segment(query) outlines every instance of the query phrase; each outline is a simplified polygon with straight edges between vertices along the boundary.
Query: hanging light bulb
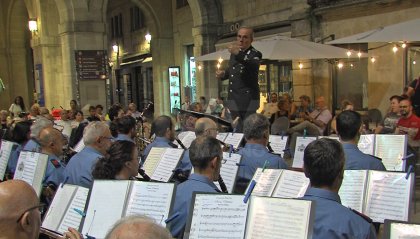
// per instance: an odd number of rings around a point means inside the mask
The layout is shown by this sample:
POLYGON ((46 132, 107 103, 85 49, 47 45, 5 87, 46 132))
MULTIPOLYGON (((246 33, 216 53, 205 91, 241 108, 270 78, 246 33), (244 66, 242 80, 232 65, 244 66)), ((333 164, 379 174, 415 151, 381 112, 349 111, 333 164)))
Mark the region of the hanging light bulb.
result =
POLYGON ((218 71, 221 65, 219 62, 217 65, 217 66, 218 71))
POLYGON ((299 69, 302 69, 303 67, 303 65, 300 61, 298 65, 299 69))
POLYGON ((339 69, 343 68, 343 63, 339 62, 341 63, 338 63, 337 65, 339 69))
POLYGON ((416 60, 413 60, 412 63, 414 66, 416 64, 416 60))
POLYGON ((198 65, 198 68, 201 72, 202 66, 201 65, 198 65))
POLYGON ((398 48, 395 44, 394 47, 393 46, 392 50, 395 54, 398 50, 398 48))
POLYGON ((352 68, 355 66, 351 63, 350 66, 352 68))
POLYGON ((218 62, 220 65, 223 61, 224 60, 220 57, 219 56, 218 62))
POLYGON ((359 52, 357 54, 359 58, 363 55, 361 54, 363 53, 359 52))
POLYGON ((375 57, 371 57, 371 61, 372 63, 376 62, 376 61, 375 57))
POLYGON ((406 48, 407 44, 405 43, 404 42, 401 46, 402 48, 406 48))
POLYGON ((348 58, 349 57, 353 54, 352 53, 349 49, 346 54, 347 54, 348 58))

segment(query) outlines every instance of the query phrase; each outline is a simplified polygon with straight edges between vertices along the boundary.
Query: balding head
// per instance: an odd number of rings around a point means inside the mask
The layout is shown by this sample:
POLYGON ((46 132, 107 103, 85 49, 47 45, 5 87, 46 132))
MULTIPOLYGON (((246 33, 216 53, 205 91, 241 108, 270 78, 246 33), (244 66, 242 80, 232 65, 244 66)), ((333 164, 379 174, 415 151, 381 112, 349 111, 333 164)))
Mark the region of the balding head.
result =
POLYGON ((321 96, 317 98, 316 97, 315 104, 316 109, 320 110, 324 108, 326 104, 325 99, 323 96, 321 96))
POLYGON ((199 119, 198 119, 195 124, 195 133, 197 137, 200 136, 210 136, 215 138, 217 135, 217 126, 215 122, 212 119, 204 117, 199 119))
POLYGON ((11 180, 0 183, 0 226, 1 238, 12 238, 33 239, 38 238, 39 230, 41 222, 40 213, 36 208, 39 204, 38 198, 33 188, 25 182, 20 180, 11 180))
POLYGON ((41 130, 39 137, 39 144, 40 142, 42 152, 48 154, 54 154, 54 155, 58 156, 62 155, 63 151, 63 147, 65 143, 64 138, 60 131, 52 127, 48 127, 41 130))
POLYGON ((113 227, 108 233, 105 239, 135 239, 139 238, 146 239, 170 239, 172 238, 168 230, 157 224, 153 221, 154 220, 144 216, 137 215, 131 216, 120 219, 113 227))

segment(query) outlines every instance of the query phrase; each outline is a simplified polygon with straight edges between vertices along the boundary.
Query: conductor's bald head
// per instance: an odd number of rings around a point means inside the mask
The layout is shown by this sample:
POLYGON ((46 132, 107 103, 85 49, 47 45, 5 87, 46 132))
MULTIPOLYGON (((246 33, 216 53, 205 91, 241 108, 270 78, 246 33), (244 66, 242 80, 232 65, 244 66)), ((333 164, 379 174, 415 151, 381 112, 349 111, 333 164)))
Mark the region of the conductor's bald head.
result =
POLYGON ((195 128, 195 133, 197 137, 200 136, 210 136, 215 138, 217 135, 217 125, 213 120, 209 118, 203 117, 204 118, 200 118, 196 121, 195 128))
POLYGON ((39 230, 41 222, 40 213, 37 206, 39 206, 39 200, 33 188, 25 182, 20 180, 10 180, 0 184, 0 226, 1 238, 10 238, 33 239, 38 238, 39 230))
POLYGON ((154 220, 144 216, 137 215, 131 216, 120 219, 113 227, 108 233, 105 239, 135 239, 139 238, 146 239, 170 239, 172 238, 168 230, 157 224, 153 221, 154 220))

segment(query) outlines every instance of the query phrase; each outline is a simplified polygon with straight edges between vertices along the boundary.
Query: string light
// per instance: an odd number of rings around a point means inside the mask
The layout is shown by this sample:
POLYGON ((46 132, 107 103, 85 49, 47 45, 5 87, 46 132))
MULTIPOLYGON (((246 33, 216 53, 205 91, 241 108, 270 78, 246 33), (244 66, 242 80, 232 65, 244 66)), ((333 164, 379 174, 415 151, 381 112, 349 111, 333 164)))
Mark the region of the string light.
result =
POLYGON ((343 63, 339 62, 341 63, 338 63, 337 65, 339 69, 343 68, 343 63))
POLYGON ((350 51, 346 51, 348 52, 346 53, 349 58, 352 54, 353 53, 349 50, 350 51))
POLYGON ((219 56, 218 62, 220 65, 223 61, 224 60, 220 57, 219 56))
POLYGON ((217 65, 217 69, 219 69, 221 65, 219 62, 217 65))
POLYGON ((404 42, 401 46, 402 48, 406 48, 407 44, 405 43, 404 42))
POLYGON ((298 65, 299 69, 302 69, 303 67, 303 65, 300 61, 298 65))
POLYGON ((201 71, 202 67, 203 66, 199 65, 198 66, 199 71, 201 71))
POLYGON ((363 53, 359 52, 357 54, 359 58, 363 55, 361 54, 363 53))
POLYGON ((350 66, 352 68, 355 66, 351 63, 350 66))
POLYGON ((376 62, 376 58, 375 57, 371 57, 371 62, 374 63, 376 62))
POLYGON ((413 60, 412 63, 414 66, 416 64, 416 60, 413 60))
POLYGON ((395 54, 398 50, 398 48, 395 44, 394 47, 393 46, 392 50, 395 54))

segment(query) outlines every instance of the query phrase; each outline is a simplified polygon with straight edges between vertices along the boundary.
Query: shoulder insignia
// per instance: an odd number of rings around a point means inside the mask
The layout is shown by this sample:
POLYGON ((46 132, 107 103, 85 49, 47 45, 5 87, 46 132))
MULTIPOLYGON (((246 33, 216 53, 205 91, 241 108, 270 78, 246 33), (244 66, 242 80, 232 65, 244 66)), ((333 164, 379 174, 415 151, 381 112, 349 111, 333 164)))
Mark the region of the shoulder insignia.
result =
POLYGON ((61 166, 61 165, 57 159, 52 159, 50 160, 54 167, 56 168, 60 168, 61 166))

